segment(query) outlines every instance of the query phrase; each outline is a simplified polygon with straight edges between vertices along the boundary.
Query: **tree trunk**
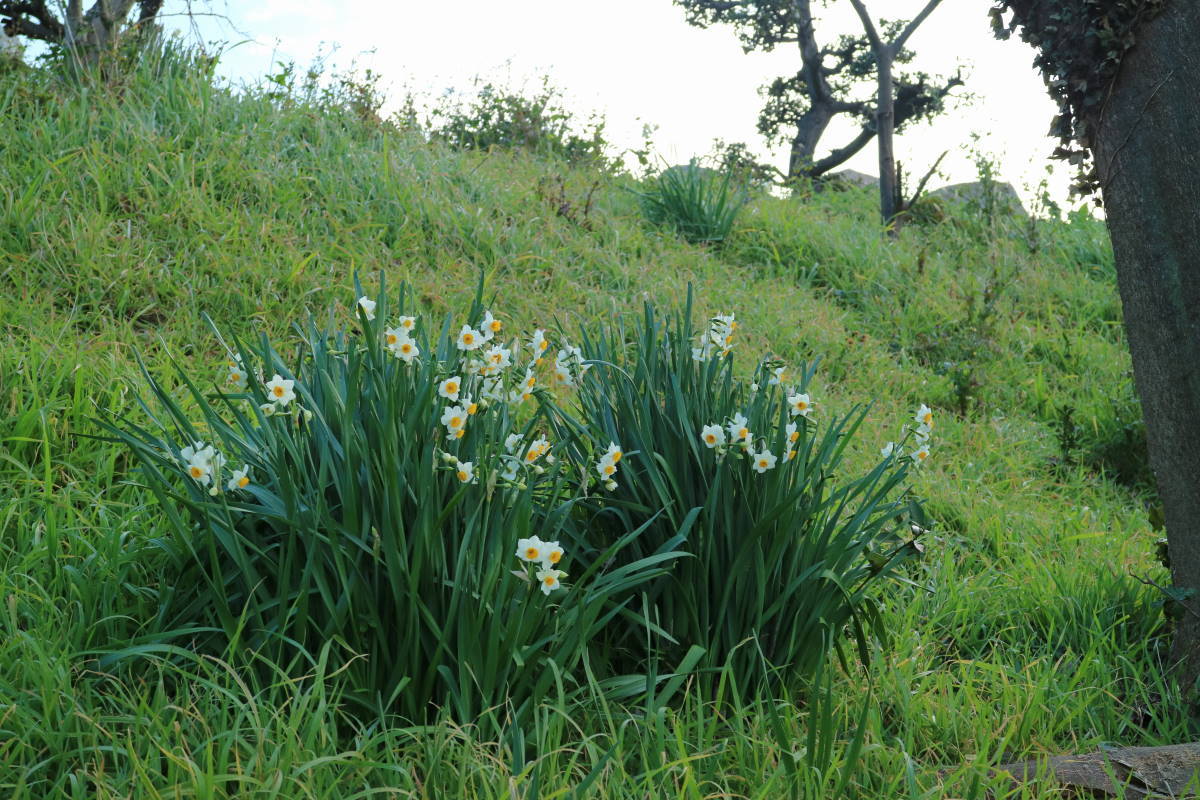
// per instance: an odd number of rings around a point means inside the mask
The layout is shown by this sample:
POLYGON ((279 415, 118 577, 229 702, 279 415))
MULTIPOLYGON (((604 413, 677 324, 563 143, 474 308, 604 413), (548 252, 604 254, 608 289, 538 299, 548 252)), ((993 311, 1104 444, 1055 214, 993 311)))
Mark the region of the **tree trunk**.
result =
POLYGON ((894 92, 892 72, 894 49, 891 45, 876 49, 878 80, 877 112, 876 112, 879 159, 879 183, 881 206, 881 215, 885 225, 891 222, 897 211, 896 204, 897 193, 893 137, 894 133, 894 92))
POLYGON ((1138 43, 1126 55, 1106 103, 1093 120, 1094 152, 1116 259, 1117 275, 1137 389, 1142 402, 1151 461, 1165 513, 1173 582, 1176 589, 1194 593, 1182 602, 1184 610, 1177 623, 1172 651, 1181 687, 1190 695, 1200 674, 1200 155, 1194 145, 1200 129, 1200 109, 1195 88, 1200 75, 1200 2, 1176 0, 1138 32, 1138 43))
POLYGON ((789 160, 788 179, 810 174, 817 145, 833 117, 833 110, 825 104, 819 104, 815 101, 800 118, 797 128, 797 133, 792 142, 789 160))

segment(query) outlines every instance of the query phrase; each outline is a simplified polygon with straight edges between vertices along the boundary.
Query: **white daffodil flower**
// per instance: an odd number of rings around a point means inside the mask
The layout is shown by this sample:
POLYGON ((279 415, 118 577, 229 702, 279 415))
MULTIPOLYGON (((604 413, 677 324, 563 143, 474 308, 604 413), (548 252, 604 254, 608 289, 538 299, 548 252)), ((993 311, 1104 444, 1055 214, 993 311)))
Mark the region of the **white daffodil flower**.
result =
POLYGON ((456 338, 456 345, 459 350, 466 351, 472 351, 481 347, 484 341, 480 333, 465 323, 456 338))
POLYGON ((556 569, 543 569, 536 572, 536 577, 541 587, 542 593, 548 596, 552 591, 561 587, 560 578, 565 577, 566 573, 556 569))
POLYGON ((700 436, 704 444, 711 449, 722 446, 726 443, 725 431, 719 425, 711 424, 705 426, 701 429, 700 436))
POLYGON ((228 373, 226 382, 237 390, 245 390, 248 385, 248 376, 246 371, 240 360, 228 361, 228 373))
POLYGON ((543 560, 546 549, 546 544, 536 536, 531 537, 518 540, 517 547, 515 555, 524 561, 532 563, 539 563, 543 560))
POLYGON ((561 560, 565 553, 564 549, 560 545, 558 541, 551 541, 549 542, 543 542, 543 550, 541 562, 544 569, 553 569, 561 560))
POLYGON ((274 403, 267 402, 260 405, 259 408, 263 415, 269 417, 275 414, 276 407, 274 403))
POLYGON ((792 416, 802 416, 807 417, 811 414, 812 408, 812 402, 808 394, 803 393, 800 393, 789 396, 787 400, 789 407, 789 411, 792 416))
POLYGON ((420 352, 418 347, 412 339, 405 335, 397 340, 396 344, 388 346, 389 351, 396 357, 402 360, 406 363, 410 364, 419 356, 420 352))
POLYGON ((511 454, 514 453, 523 440, 522 434, 517 433, 511 433, 506 438, 504 444, 506 451, 511 454))
POLYGON ((619 445, 612 441, 602 456, 602 459, 609 459, 614 465, 619 463, 623 457, 623 452, 619 445))
POLYGON ((442 397, 447 399, 453 402, 457 402, 461 388, 461 376, 453 376, 441 382, 438 388, 438 394, 442 397))
POLYGON ((373 320, 375 316, 376 301, 371 300, 366 296, 361 296, 357 302, 358 308, 360 309, 367 320, 373 320))
POLYGON ((502 328, 502 324, 499 320, 494 318, 490 310, 486 310, 483 318, 479 325, 479 329, 487 341, 490 341, 494 336, 500 332, 502 328))
POLYGON ((244 464, 241 469, 233 471, 232 475, 227 484, 227 490, 232 491, 243 489, 250 484, 249 471, 249 466, 244 464))
POLYGON ((540 437, 531 444, 526 452, 524 460, 528 464, 532 464, 549 450, 550 446, 548 440, 543 437, 540 437))
POLYGON ((769 385, 781 385, 787 382, 789 375, 785 366, 781 366, 773 370, 772 376, 769 380, 769 385))
POLYGON ((457 436, 466 426, 468 415, 465 409, 460 405, 446 407, 441 418, 441 422, 450 434, 457 436))
POLYGON ((742 414, 737 412, 727 426, 731 442, 748 442, 751 436, 751 432, 748 426, 748 419, 742 414))
POLYGON ((772 469, 776 466, 777 458, 774 454, 765 449, 753 455, 753 469, 760 474, 772 469))
POLYGON ((796 423, 790 421, 785 428, 786 440, 789 446, 795 444, 798 440, 800 436, 796 423))
POLYGON ((933 430, 933 418, 931 409, 923 403, 917 411, 915 415, 914 420, 918 423, 920 430, 924 431, 926 435, 933 430))
POLYGON ((596 469, 601 479, 610 480, 614 477, 617 471, 617 466, 609 459, 603 458, 596 464, 596 469))
POLYGON ((911 460, 917 465, 921 465, 926 461, 930 454, 929 444, 923 443, 910 455, 911 460))
POLYGON ((271 380, 265 384, 265 389, 267 394, 271 401, 281 407, 288 405, 296 396, 294 390, 294 380, 283 379, 279 374, 275 374, 271 380))
POLYGON ((894 454, 899 455, 898 447, 895 442, 889 442, 879 451, 882 458, 886 459, 890 457, 894 454))
POLYGON ((456 461, 455 473, 458 480, 462 483, 472 483, 476 481, 474 470, 473 462, 466 462, 456 461))

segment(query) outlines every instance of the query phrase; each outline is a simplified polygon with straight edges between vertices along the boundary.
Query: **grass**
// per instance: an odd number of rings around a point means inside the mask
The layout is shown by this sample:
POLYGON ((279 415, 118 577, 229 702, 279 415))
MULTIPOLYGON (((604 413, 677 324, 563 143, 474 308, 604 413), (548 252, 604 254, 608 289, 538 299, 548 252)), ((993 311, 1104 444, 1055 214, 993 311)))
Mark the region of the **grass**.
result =
MULTIPOLYGON (((96 437, 99 410, 135 415, 136 350, 160 376, 172 356, 216 380, 224 359, 202 316, 241 336, 262 329, 280 343, 304 314, 347 313, 355 274, 407 281, 428 315, 468 306, 480 273, 512 327, 584 325, 639 310, 643 298, 680 308, 692 282, 700 311, 738 314, 741 354, 771 350, 790 362, 821 358, 810 392, 829 414, 872 398, 865 439, 882 444, 922 400, 938 411, 937 449, 918 482, 935 523, 923 560, 881 594, 891 647, 829 675, 837 702, 828 719, 848 743, 865 708, 864 750, 844 797, 934 798, 1054 796, 1038 786, 1010 794, 985 773, 988 765, 1115 744, 1148 745, 1191 740, 1198 732, 1163 672, 1165 628, 1158 595, 1134 576, 1163 580, 1145 507, 1152 502, 1138 454, 1137 410, 1103 226, 1084 218, 1029 227, 962 212, 939 225, 907 227, 893 243, 877 235, 871 198, 855 192, 752 200, 719 251, 692 246, 643 223, 631 179, 508 151, 459 152, 326 104, 223 90, 184 60, 164 57, 107 86, 70 87, 44 73, 16 68, 0 76, 0 112, 6 136, 0 164, 0 795, 16 798, 233 797, 817 797, 829 794, 844 747, 830 754, 826 774, 804 772, 800 752, 819 709, 765 700, 732 710, 684 682, 672 697, 617 707, 550 694, 524 740, 486 722, 442 720, 420 727, 350 715, 337 677, 320 662, 305 677, 283 676, 244 662, 146 646, 138 659, 113 664, 106 651, 138 647, 156 610, 166 546, 160 513, 148 493, 133 484, 129 453, 96 437), (562 178, 567 192, 582 195, 599 180, 586 227, 539 200, 539 181, 562 178), (1063 438, 1063 407, 1073 409, 1075 444, 1063 438)), ((878 454, 847 452, 853 467, 878 454)))

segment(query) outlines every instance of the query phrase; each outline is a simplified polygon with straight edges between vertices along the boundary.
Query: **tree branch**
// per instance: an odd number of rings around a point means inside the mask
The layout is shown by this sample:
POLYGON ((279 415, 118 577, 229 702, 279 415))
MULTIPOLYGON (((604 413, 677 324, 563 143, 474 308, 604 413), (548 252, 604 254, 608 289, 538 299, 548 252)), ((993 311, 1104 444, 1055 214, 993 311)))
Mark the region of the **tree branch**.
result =
MULTIPOLYGON (((893 49, 893 53, 899 53, 907 40, 940 3, 942 0, 930 0, 918 15, 911 20, 904 30, 894 42, 890 45, 893 49)), ((858 0, 852 0, 853 3, 858 0)))
POLYGON ((810 0, 792 0, 792 16, 796 25, 796 33, 801 55, 804 75, 814 104, 826 103, 832 100, 832 93, 823 73, 822 52, 816 41, 811 12, 810 0))
POLYGON ((872 126, 864 126, 856 138, 846 145, 833 151, 825 157, 813 163, 807 174, 814 177, 819 176, 840 165, 863 149, 874 137, 876 132, 872 126))
POLYGON ((943 159, 945 158, 949 151, 947 150, 941 154, 917 185, 916 189, 910 200, 903 204, 904 209, 910 208, 917 200, 921 195, 928 181, 938 168, 943 159))
POLYGON ((21 35, 46 41, 55 42, 61 41, 64 33, 63 25, 47 7, 45 0, 30 0, 26 2, 14 2, 10 0, 0 0, 0 17, 8 18, 4 25, 7 32, 13 36, 21 35))
MULTIPOLYGON (((849 0, 859 16, 872 47, 877 54, 882 52, 885 46, 881 39, 875 26, 861 0, 849 0)), ((931 0, 932 4, 936 5, 941 0, 931 0)))

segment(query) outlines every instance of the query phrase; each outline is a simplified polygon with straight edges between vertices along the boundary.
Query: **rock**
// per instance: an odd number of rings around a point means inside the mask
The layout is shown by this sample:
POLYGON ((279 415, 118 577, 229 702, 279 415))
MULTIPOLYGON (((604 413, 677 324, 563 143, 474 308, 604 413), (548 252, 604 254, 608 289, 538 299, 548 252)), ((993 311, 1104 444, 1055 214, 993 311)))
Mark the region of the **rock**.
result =
POLYGON ((20 59, 23 54, 23 46, 19 39, 15 37, 10 37, 0 25, 0 58, 13 58, 20 59))
POLYGON ((985 208, 989 202, 994 202, 994 209, 1023 217, 1028 215, 1015 188, 1010 183, 995 181, 988 182, 976 181, 945 186, 929 192, 929 196, 971 204, 980 208, 985 208))
POLYGON ((861 187, 865 188, 877 186, 879 181, 877 177, 864 173, 849 169, 829 174, 824 178, 831 182, 837 182, 847 185, 861 187))

